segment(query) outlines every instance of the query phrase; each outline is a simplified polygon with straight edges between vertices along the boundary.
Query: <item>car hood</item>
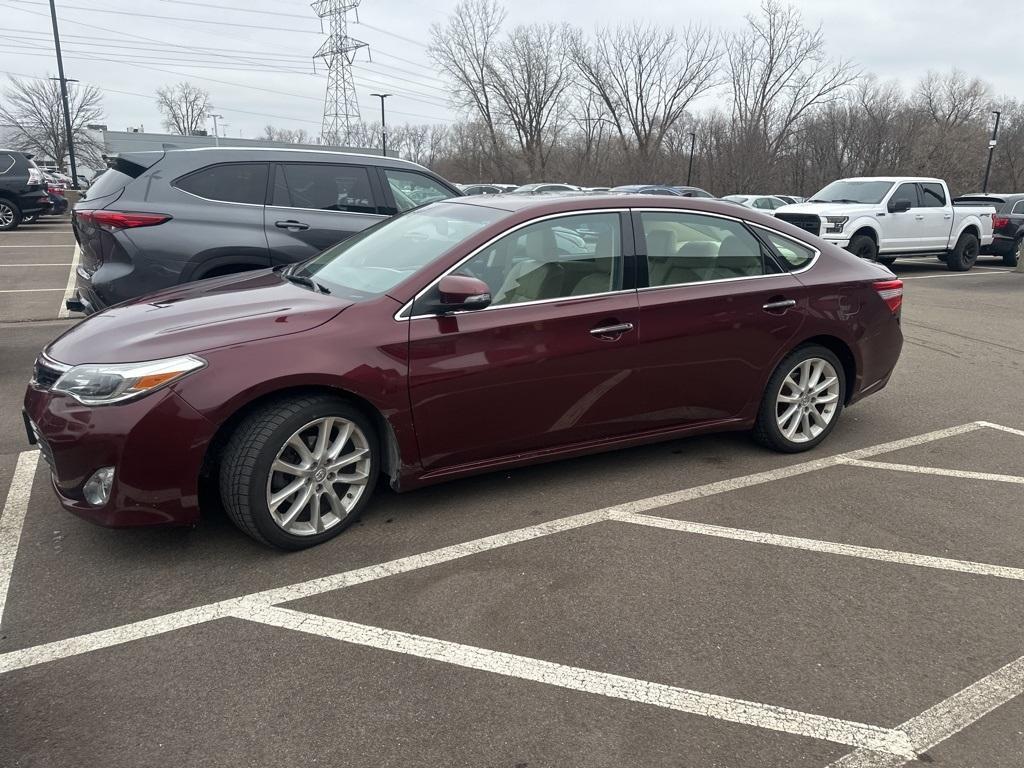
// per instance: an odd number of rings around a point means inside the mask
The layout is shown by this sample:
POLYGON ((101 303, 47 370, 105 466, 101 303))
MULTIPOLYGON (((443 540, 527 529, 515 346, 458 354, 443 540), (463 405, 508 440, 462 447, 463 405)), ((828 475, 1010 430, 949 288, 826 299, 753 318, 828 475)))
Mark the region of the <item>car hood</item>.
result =
POLYGON ((129 362, 159 359, 305 331, 323 324, 351 305, 351 301, 313 291, 285 280, 278 271, 263 270, 205 280, 166 290, 118 305, 90 317, 61 336, 46 349, 47 354, 55 360, 67 364, 129 362))
POLYGON ((780 207, 775 210, 776 215, 781 214, 814 214, 822 217, 829 216, 845 216, 851 219, 861 215, 875 215, 880 205, 868 204, 806 203, 800 203, 780 207))

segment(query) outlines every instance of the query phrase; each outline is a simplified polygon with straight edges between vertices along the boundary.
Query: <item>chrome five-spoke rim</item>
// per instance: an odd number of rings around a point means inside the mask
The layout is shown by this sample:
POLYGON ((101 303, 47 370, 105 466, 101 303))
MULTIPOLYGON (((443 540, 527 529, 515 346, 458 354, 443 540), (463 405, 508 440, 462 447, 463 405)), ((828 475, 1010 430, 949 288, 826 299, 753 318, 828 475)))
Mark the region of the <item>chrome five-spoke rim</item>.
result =
POLYGON ((789 372, 783 381, 777 398, 776 409, 777 424, 784 437, 795 443, 803 443, 813 440, 826 429, 835 416, 839 402, 840 389, 839 378, 835 368, 826 360, 819 358, 811 358, 801 362, 789 372))
POLYGON ((275 457, 267 483, 267 503, 274 522, 285 531, 293 535, 308 536, 324 532, 338 524, 351 512, 365 491, 370 474, 371 454, 366 436, 355 423, 340 417, 325 417, 313 421, 300 428, 286 441, 275 457))
POLYGON ((12 225, 14 220, 14 214, 13 209, 8 205, 0 202, 0 227, 7 227, 12 225))

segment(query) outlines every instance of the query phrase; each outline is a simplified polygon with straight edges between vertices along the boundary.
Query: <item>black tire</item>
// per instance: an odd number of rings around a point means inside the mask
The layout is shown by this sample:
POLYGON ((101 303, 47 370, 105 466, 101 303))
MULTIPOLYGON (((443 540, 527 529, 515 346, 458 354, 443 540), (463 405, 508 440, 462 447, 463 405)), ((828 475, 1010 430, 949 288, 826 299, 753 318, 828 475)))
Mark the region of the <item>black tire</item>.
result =
POLYGON ((1022 246, 1024 246, 1024 238, 1018 237, 1014 243, 1013 250, 1003 255, 1002 260, 1003 265, 1011 267, 1017 267, 1021 254, 1022 246))
POLYGON ((978 239, 974 234, 966 232, 960 236, 954 249, 947 254, 946 259, 947 268, 952 271, 962 272, 970 270, 974 266, 980 251, 980 244, 978 239))
POLYGON ((21 224, 34 224, 39 218, 40 214, 37 212, 23 218, 21 224))
POLYGON ((871 236, 865 235, 856 235, 851 240, 847 247, 848 251, 861 258, 866 260, 875 261, 878 257, 877 245, 871 236))
POLYGON ((22 220, 21 211, 17 204, 10 200, 5 198, 0 198, 0 231, 12 231, 17 229, 22 220))
POLYGON ((877 256, 875 261, 887 267, 891 267, 896 261, 896 257, 886 256, 877 256))
POLYGON ((847 385, 844 368, 834 353, 827 348, 819 345, 810 344, 797 348, 783 359, 776 368, 766 387, 755 423, 753 433, 754 438, 763 445, 783 453, 797 453, 813 449, 830 435, 841 416, 847 390, 847 385), (827 361, 837 373, 839 389, 836 409, 827 426, 813 439, 803 442, 795 442, 784 435, 777 422, 777 399, 786 377, 802 362, 815 357, 827 361))
POLYGON ((219 468, 219 489, 224 508, 231 519, 243 532, 261 543, 287 550, 298 550, 312 547, 338 535, 357 520, 372 496, 378 472, 380 451, 379 442, 374 425, 363 413, 341 397, 329 395, 308 395, 283 398, 264 405, 251 413, 238 425, 225 446, 219 468), (296 535, 285 530, 274 521, 267 500, 267 487, 272 465, 278 452, 295 432, 311 422, 327 416, 339 417, 355 423, 366 437, 370 452, 370 472, 364 490, 352 510, 338 523, 318 534, 296 535))

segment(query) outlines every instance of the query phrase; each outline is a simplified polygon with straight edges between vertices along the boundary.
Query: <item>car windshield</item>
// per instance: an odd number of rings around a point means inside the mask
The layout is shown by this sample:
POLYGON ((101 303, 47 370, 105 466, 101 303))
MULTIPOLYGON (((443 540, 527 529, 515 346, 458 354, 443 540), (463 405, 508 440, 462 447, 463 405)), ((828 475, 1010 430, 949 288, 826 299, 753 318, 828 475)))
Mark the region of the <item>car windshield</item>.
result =
POLYGON ((885 181, 871 181, 839 180, 828 185, 813 196, 809 202, 846 203, 851 204, 856 203, 871 204, 880 203, 886 194, 893 187, 893 182, 885 181))
POLYGON ((462 241, 508 214, 506 211, 481 206, 449 203, 434 203, 384 221, 328 249, 313 259, 294 269, 293 275, 311 278, 335 294, 358 300, 369 296, 382 294, 462 241))

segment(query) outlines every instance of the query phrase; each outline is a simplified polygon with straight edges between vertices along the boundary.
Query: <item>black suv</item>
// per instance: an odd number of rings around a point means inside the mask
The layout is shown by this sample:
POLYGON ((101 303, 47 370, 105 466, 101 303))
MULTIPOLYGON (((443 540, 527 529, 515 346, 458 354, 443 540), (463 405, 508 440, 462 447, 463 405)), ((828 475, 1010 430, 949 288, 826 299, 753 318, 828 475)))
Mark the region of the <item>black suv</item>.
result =
POLYGON ((983 254, 1000 256, 1006 266, 1016 266, 1020 258, 1024 257, 1024 194, 1007 194, 977 193, 956 198, 954 202, 978 203, 994 205, 996 212, 993 218, 993 244, 982 249, 983 254))
POLYGON ((46 183, 41 171, 32 160, 33 155, 17 150, 0 149, 0 231, 15 230, 24 219, 46 212, 51 206, 46 183))
POLYGON ((69 309, 89 314, 124 300, 189 281, 301 261, 391 215, 436 200, 461 195, 456 187, 417 164, 392 158, 314 150, 226 147, 122 153, 108 162, 109 169, 97 179, 73 211, 73 229, 81 250, 76 295, 66 302, 69 309))

